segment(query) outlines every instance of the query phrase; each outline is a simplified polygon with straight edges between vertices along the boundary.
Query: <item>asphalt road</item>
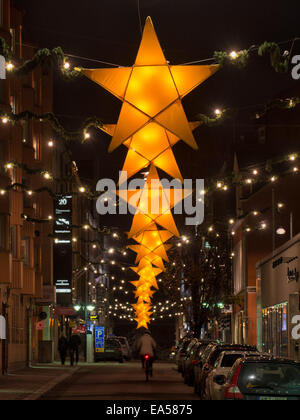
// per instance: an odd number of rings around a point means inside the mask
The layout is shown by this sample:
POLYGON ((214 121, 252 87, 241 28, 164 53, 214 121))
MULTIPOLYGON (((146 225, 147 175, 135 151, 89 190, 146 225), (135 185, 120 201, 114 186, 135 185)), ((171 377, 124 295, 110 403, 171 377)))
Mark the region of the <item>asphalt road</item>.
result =
POLYGON ((198 397, 193 393, 193 389, 183 384, 183 380, 173 364, 156 363, 154 366, 154 375, 147 384, 145 380, 145 375, 140 363, 134 362, 121 364, 117 363, 100 363, 82 367, 69 378, 62 382, 50 391, 41 397, 42 400, 149 400, 198 400, 198 397))

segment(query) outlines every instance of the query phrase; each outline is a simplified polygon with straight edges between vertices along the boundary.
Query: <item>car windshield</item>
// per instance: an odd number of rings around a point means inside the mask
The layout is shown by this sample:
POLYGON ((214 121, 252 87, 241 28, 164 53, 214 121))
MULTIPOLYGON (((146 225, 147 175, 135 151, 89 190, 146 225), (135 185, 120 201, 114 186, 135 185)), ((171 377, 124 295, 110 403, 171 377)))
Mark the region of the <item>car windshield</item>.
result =
POLYGON ((242 393, 247 394, 260 394, 263 392, 264 394, 293 395, 300 396, 300 365, 279 362, 273 361, 275 362, 254 362, 245 364, 241 372, 238 385, 242 393))
POLYGON ((242 354, 225 354, 222 360, 221 367, 224 368, 230 368, 233 366, 237 359, 241 358, 242 356, 242 354))

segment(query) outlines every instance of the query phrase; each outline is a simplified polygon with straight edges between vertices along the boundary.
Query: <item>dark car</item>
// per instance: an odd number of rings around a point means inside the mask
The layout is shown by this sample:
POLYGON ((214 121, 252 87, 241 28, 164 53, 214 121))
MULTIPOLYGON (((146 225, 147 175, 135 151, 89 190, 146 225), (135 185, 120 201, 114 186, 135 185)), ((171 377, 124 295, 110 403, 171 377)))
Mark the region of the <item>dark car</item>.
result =
POLYGON ((260 356, 262 357, 251 357, 237 360, 230 372, 226 382, 226 378, 218 378, 220 382, 224 379, 225 385, 224 400, 300 400, 300 363, 294 362, 290 360, 270 357, 260 356))
POLYGON ((183 372, 183 362, 186 355, 186 352, 189 345, 192 340, 191 338, 186 338, 181 344, 176 355, 176 363, 178 368, 178 372, 181 373, 183 372))
POLYGON ((123 363, 124 362, 123 357, 123 352, 121 344, 118 340, 114 339, 107 339, 105 342, 105 347, 103 352, 99 353, 95 353, 95 362, 106 361, 117 361, 121 363, 123 363))
POLYGON ((198 340, 196 339, 192 339, 189 344, 186 351, 185 355, 183 359, 182 366, 182 377, 184 377, 186 368, 191 362, 191 358, 193 357, 194 353, 195 346, 198 344, 198 340))
POLYGON ((212 341, 206 340, 202 340, 197 342, 191 350, 188 358, 187 356, 184 362, 184 383, 188 385, 189 386, 194 386, 194 382, 195 378, 194 373, 194 367, 201 359, 202 355, 207 347, 208 345, 212 343, 212 341))
POLYGON ((195 392, 203 399, 205 399, 206 381, 207 377, 213 368, 216 361, 220 355, 224 351, 257 351, 257 347, 247 345, 231 344, 217 344, 213 343, 213 344, 208 345, 200 361, 196 364, 194 369, 195 375, 195 392))

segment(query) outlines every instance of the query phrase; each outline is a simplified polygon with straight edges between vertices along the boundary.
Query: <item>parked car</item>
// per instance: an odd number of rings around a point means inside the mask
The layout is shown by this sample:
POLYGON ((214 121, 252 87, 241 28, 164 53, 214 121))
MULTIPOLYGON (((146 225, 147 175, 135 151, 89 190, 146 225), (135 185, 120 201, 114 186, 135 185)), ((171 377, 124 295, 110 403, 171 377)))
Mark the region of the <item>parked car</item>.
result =
POLYGON ((184 377, 186 366, 187 364, 191 363, 191 358, 192 358, 194 354, 193 350, 194 350, 196 345, 198 344, 198 340, 196 339, 192 339, 189 344, 185 353, 185 355, 182 362, 182 376, 184 377))
POLYGON ((224 351, 233 351, 256 352, 258 351, 256 347, 246 345, 226 344, 217 344, 213 343, 213 344, 208 345, 201 359, 195 366, 194 373, 195 371, 195 392, 203 399, 205 399, 206 381, 207 377, 212 370, 216 361, 220 355, 224 351))
POLYGON ((181 343, 181 344, 179 348, 175 359, 176 361, 177 366, 179 374, 180 373, 182 373, 183 369, 183 361, 186 354, 187 349, 192 339, 188 338, 181 343))
POLYGON ((121 363, 123 363, 124 359, 123 358, 123 353, 121 343, 116 339, 109 339, 105 340, 105 345, 104 352, 100 353, 95 353, 95 362, 106 361, 117 361, 121 363))
MULTIPOLYGON (((264 356, 259 357, 249 357, 242 359, 238 359, 231 370, 226 381, 224 376, 225 385, 224 400, 300 400, 300 363, 294 362, 290 360, 264 356)), ((220 383, 222 379, 220 376, 220 383)))
POLYGON ((128 361, 131 360, 132 356, 130 348, 128 341, 126 337, 115 337, 121 344, 121 346, 123 354, 124 359, 128 361))
POLYGON ((236 360, 250 356, 260 356, 259 352, 246 353, 238 351, 223 351, 220 355, 215 363, 212 371, 208 375, 206 381, 205 398, 209 400, 224 400, 224 386, 223 379, 220 380, 220 377, 227 377, 233 366, 236 360))
POLYGON ((206 340, 202 340, 198 342, 197 342, 190 352, 190 356, 185 358, 184 363, 184 383, 188 385, 189 386, 194 386, 194 382, 195 378, 194 373, 194 366, 200 361, 203 354, 208 345, 212 343, 212 341, 206 340))

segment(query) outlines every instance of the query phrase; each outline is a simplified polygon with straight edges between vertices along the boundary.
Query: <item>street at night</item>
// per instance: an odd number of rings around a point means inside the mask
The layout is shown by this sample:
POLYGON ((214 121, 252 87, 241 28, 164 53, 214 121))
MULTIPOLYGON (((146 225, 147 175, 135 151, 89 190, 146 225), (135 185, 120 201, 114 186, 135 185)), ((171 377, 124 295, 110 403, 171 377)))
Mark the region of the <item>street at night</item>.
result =
POLYGON ((300 3, 277 0, 228 1, 200 0, 0 0, 0 400, 62 401, 100 401, 98 415, 139 418, 157 415, 189 417, 200 413, 203 401, 300 401, 300 48, 299 25, 300 3))
POLYGON ((117 364, 111 363, 79 367, 74 374, 47 393, 39 398, 43 400, 107 400, 134 400, 138 401, 145 400, 176 400, 180 401, 199 400, 191 388, 185 387, 173 364, 168 364, 160 363, 156 365, 153 378, 147 383, 140 363, 131 362, 133 363, 117 364))

